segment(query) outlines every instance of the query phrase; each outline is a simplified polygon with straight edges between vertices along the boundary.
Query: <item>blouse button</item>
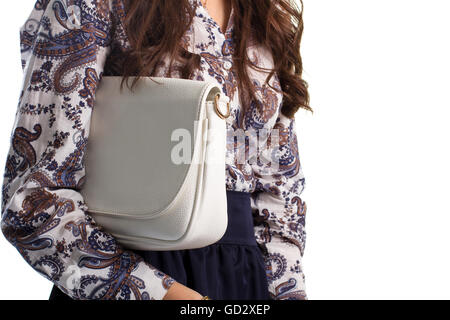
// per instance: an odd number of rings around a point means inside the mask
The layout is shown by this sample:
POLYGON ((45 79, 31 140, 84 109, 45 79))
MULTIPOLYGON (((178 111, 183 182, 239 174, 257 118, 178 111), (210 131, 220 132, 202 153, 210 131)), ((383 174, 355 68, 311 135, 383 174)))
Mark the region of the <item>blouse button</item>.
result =
POLYGON ((225 61, 224 63, 224 67, 226 70, 230 70, 232 66, 232 63, 229 61, 225 61))

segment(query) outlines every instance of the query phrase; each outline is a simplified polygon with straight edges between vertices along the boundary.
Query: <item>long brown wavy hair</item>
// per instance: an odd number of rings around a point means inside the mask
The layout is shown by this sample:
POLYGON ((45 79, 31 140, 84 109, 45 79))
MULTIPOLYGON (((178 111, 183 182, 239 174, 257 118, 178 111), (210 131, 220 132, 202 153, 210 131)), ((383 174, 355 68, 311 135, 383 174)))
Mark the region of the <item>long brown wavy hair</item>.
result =
MULTIPOLYGON (((250 105, 249 99, 256 99, 253 84, 247 73, 246 66, 250 64, 254 67, 247 54, 248 41, 252 35, 252 40, 268 48, 274 58, 274 67, 270 72, 266 80, 266 84, 276 71, 284 97, 281 112, 291 119, 300 107, 312 111, 309 102, 308 84, 302 78, 303 68, 300 47, 303 31, 303 4, 300 0, 301 8, 297 7, 292 0, 229 0, 235 9, 234 20, 235 49, 233 56, 233 68, 237 72, 238 82, 238 90, 245 113, 250 105)), ((105 67, 105 73, 122 75, 124 80, 127 84, 130 76, 136 77, 132 83, 131 89, 142 76, 154 76, 157 71, 159 63, 167 53, 170 57, 170 63, 168 73, 171 77, 174 60, 182 63, 176 68, 181 74, 181 78, 190 79, 194 70, 200 67, 200 56, 185 50, 180 44, 183 36, 191 24, 195 14, 195 10, 187 0, 123 0, 125 12, 124 27, 130 46, 129 51, 117 53, 113 50, 105 67)), ((271 86, 274 90, 279 91, 271 86)))

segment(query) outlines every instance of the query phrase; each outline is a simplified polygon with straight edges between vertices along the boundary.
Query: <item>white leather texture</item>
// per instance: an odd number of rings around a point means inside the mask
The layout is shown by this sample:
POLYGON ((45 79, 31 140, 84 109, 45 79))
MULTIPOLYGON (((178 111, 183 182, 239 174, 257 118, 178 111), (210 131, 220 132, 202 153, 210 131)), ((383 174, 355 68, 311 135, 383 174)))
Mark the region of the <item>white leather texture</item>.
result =
POLYGON ((225 232, 228 223, 225 179, 226 121, 220 118, 214 110, 214 97, 220 92, 219 109, 226 114, 226 104, 229 100, 215 83, 175 78, 154 77, 141 79, 132 93, 125 84, 120 92, 121 77, 103 77, 98 88, 90 125, 89 139, 85 159, 86 177, 81 192, 88 207, 88 213, 92 215, 95 221, 127 248, 142 250, 178 250, 204 247, 219 240, 225 232), (189 134, 190 140, 185 141, 190 147, 191 155, 189 163, 175 164, 171 157, 175 145, 179 145, 181 140, 171 141, 172 134, 175 130, 189 134))

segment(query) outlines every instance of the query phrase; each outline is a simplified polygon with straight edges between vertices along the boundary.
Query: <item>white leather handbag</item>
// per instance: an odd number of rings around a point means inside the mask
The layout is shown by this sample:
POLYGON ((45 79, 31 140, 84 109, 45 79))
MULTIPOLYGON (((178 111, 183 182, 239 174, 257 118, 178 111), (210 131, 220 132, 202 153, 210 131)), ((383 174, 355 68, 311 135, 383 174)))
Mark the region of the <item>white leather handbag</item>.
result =
POLYGON ((121 77, 103 77, 99 85, 92 114, 86 155, 84 161, 86 173, 81 192, 88 208, 87 213, 93 217, 95 222, 111 234, 126 248, 141 250, 175 250, 199 248, 217 242, 224 234, 228 224, 225 178, 226 121, 230 113, 229 98, 221 93, 221 89, 215 83, 175 78, 149 77, 140 79, 135 89, 131 92, 125 84, 120 91, 121 77))

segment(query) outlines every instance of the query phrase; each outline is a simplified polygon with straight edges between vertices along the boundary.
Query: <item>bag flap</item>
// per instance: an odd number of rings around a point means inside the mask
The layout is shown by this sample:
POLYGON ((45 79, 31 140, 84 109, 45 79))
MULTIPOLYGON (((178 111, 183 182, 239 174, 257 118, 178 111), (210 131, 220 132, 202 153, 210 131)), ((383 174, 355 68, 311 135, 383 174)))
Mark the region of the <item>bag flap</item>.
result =
POLYGON ((218 85, 208 82, 183 79, 154 77, 150 78, 142 78, 132 93, 125 84, 120 92, 121 77, 103 77, 98 88, 91 119, 87 150, 84 158, 86 173, 85 179, 81 192, 90 212, 147 217, 157 214, 163 210, 172 202, 185 180, 195 151, 194 144, 197 138, 196 130, 201 128, 202 119, 206 117, 203 105, 208 101, 213 101, 215 95, 222 92, 218 85), (188 163, 175 163, 186 158, 188 163))

